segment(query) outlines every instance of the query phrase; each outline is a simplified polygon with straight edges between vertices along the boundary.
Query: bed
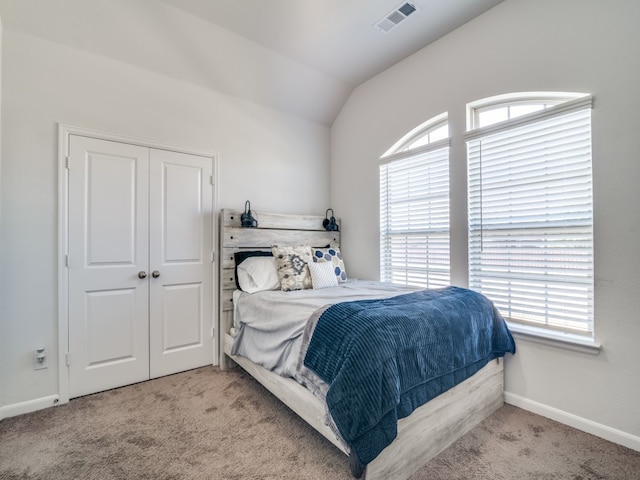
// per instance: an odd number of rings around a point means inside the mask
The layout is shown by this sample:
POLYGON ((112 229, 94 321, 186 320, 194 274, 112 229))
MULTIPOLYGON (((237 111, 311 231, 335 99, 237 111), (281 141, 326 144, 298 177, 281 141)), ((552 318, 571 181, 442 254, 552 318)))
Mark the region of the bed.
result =
MULTIPOLYGON (((503 404, 503 372, 500 358, 481 365, 468 377, 413 410, 411 414, 397 421, 397 434, 394 440, 363 465, 356 453, 357 448, 351 448, 338 432, 336 425, 327 414, 327 403, 319 398, 317 389, 313 392, 301 385, 303 381, 278 374, 295 376, 290 366, 274 368, 267 359, 257 356, 252 362, 250 351, 240 346, 245 340, 234 342, 234 335, 247 337, 247 344, 251 345, 251 335, 234 329, 234 301, 239 304, 242 298, 237 290, 236 275, 236 259, 238 252, 271 251, 272 245, 289 246, 307 245, 318 248, 340 246, 340 232, 324 230, 321 216, 286 215, 261 213, 258 218, 258 228, 240 228, 240 211, 226 210, 221 211, 220 228, 221 261, 220 266, 220 366, 224 369, 239 365, 303 419, 348 456, 352 474, 359 479, 365 471, 367 480, 387 478, 401 479, 406 478, 493 412, 503 404)), ((405 298, 424 294, 413 289, 397 287, 399 291, 384 295, 390 303, 405 304, 405 298)), ((310 341, 323 337, 318 331, 311 336, 308 324, 304 335, 309 337, 301 352, 308 359, 318 351, 310 341)), ((327 325, 325 317, 331 317, 337 306, 318 311, 312 328, 327 325)), ((358 295, 348 297, 366 301, 366 295, 360 297, 358 288, 370 286, 347 282, 351 288, 358 291, 358 295)), ((278 291, 266 294, 273 303, 280 303, 278 291)), ((322 305, 325 301, 321 298, 310 301, 312 305, 322 305)), ((258 337, 256 341, 269 343, 269 337, 258 337)), ((460 294, 462 290, 453 288, 448 294, 460 294)), ((358 305, 357 301, 339 305, 358 305)), ((298 296, 308 295, 303 290, 298 296)))

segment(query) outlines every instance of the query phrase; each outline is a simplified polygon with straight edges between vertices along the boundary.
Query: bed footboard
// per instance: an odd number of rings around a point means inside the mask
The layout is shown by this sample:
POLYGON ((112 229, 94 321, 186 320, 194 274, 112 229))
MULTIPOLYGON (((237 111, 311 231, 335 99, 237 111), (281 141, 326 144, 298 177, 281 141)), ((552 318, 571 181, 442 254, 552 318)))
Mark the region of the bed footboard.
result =
POLYGON ((493 360, 482 369, 462 383, 435 398, 417 409, 408 417, 398 420, 398 437, 375 459, 366 467, 366 480, 391 479, 404 479, 408 477, 503 405, 503 364, 501 360, 493 360))

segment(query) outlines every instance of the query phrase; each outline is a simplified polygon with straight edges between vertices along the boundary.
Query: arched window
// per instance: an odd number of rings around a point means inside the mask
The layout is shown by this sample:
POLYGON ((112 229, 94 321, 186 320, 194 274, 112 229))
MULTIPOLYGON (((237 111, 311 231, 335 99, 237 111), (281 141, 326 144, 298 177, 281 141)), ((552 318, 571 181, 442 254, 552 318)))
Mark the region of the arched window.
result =
POLYGON ((499 95, 467 104, 467 130, 475 130, 505 121, 514 119, 583 97, 585 94, 561 92, 531 92, 523 93, 499 95))
POLYGON ((380 163, 380 235, 381 281, 435 288, 448 285, 450 281, 449 250, 449 144, 447 114, 442 114, 418 126, 402 138, 382 156, 380 163))
POLYGON ((593 335, 593 250, 591 144, 591 112, 592 98, 589 94, 523 94, 495 97, 468 104, 468 131, 466 135, 468 161, 469 287, 487 295, 510 321, 544 330, 560 330, 566 333, 593 335))

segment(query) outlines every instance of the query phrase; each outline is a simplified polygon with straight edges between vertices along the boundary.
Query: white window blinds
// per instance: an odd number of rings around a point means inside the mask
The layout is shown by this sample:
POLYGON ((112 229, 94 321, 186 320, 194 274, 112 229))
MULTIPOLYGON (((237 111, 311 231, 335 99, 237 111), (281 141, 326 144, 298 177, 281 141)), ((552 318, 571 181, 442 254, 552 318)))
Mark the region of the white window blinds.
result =
POLYGON ((449 149, 447 140, 406 158, 396 159, 380 165, 380 214, 381 280, 396 283, 434 288, 449 285, 450 279, 449 254, 449 149))
POLYGON ((528 117, 467 133, 469 214, 469 286, 492 299, 503 315, 513 321, 576 333, 593 334, 593 260, 590 98, 556 106, 528 117))

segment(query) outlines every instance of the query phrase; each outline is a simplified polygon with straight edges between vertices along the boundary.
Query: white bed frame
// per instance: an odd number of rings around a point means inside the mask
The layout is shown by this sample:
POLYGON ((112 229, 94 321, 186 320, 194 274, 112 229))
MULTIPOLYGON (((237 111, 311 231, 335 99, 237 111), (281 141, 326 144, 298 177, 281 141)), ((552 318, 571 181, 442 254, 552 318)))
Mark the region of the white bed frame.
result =
MULTIPOLYGON (((241 211, 224 209, 221 213, 220 226, 221 259, 220 263, 220 365, 222 369, 230 368, 237 363, 266 388, 338 448, 346 454, 345 448, 325 422, 325 405, 308 390, 292 379, 282 377, 244 358, 230 355, 233 338, 229 333, 233 323, 232 293, 236 289, 234 253, 243 250, 270 250, 271 245, 310 245, 315 247, 340 246, 340 232, 326 232, 322 226, 323 216, 289 215, 258 213, 258 228, 241 228, 240 222, 241 211)), ((366 480, 389 479, 400 480, 405 479, 503 405, 503 364, 497 360, 491 362, 470 378, 415 410, 409 417, 401 419, 398 423, 398 436, 381 454, 366 466, 366 480)), ((352 473, 356 474, 352 465, 352 473)))

